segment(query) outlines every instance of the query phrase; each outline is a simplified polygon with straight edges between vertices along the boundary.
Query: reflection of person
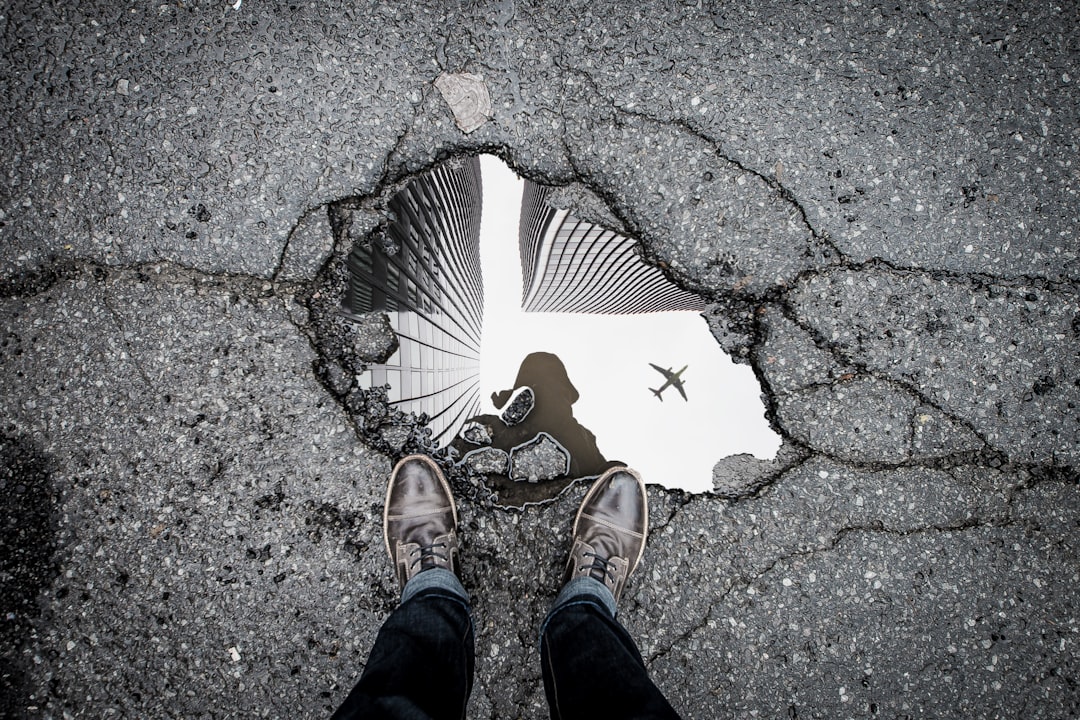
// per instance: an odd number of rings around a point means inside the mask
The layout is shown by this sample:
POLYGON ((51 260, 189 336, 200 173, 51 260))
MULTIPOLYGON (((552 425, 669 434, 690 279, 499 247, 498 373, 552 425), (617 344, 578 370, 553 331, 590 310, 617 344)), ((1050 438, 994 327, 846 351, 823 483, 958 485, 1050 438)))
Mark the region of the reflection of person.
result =
MULTIPOLYGON (((402 459, 391 473, 384 512, 384 529, 387 546, 402 590, 401 603, 386 620, 371 651, 363 675, 333 718, 396 718, 437 719, 463 718, 471 688, 474 663, 473 630, 468 596, 458 577, 457 514, 450 488, 437 465, 427 457, 416 455, 402 459)), ((641 656, 626 630, 615 619, 617 600, 643 553, 648 525, 646 496, 640 476, 626 467, 607 470, 590 488, 575 518, 572 543, 562 589, 541 627, 541 663, 551 718, 674 718, 678 716, 648 676, 641 656)))
POLYGON ((492 401, 496 408, 502 408, 516 389, 527 386, 533 390, 535 399, 533 409, 521 424, 507 427, 500 419, 490 416, 483 416, 473 419, 493 427, 494 438, 491 445, 505 451, 534 438, 538 432, 546 432, 568 451, 571 459, 570 477, 582 477, 600 474, 609 464, 598 449, 595 435, 574 418, 572 406, 579 398, 578 392, 570 380, 564 364, 557 355, 545 352, 533 352, 526 356, 520 365, 513 389, 492 394, 492 401))

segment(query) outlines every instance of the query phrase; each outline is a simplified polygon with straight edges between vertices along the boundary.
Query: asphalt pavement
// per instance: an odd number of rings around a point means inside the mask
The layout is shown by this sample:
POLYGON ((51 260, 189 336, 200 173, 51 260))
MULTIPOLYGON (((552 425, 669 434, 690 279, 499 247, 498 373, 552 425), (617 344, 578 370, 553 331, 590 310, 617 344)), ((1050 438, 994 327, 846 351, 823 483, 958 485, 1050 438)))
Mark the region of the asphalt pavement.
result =
MULTIPOLYGON (((13 717, 327 717, 351 689, 397 592, 380 533, 384 484, 394 457, 349 396, 350 371, 388 348, 379 326, 348 328, 333 319, 348 242, 333 233, 327 206, 347 200, 357 233, 385 221, 385 202, 409 178, 454 155, 493 152, 534 181, 562 185, 574 211, 641 240, 645 255, 711 302, 704 321, 725 349, 753 367, 784 451, 774 464, 719 458, 715 493, 692 495, 650 486, 651 540, 619 610, 657 684, 686 718, 1060 718, 1080 716, 1080 487, 1080 260, 1079 7, 1071 3, 683 2, 280 3, 220 2, 6 4, 0 12, 3 51, 0 208, 0 450, 2 457, 0 714, 13 717), (443 73, 480 75, 491 99, 491 119, 466 134, 433 82, 443 73)), ((478 659, 469 717, 546 718, 537 647, 538 626, 556 592, 581 483, 549 503, 507 511, 462 492, 463 582, 473 596, 478 659)))

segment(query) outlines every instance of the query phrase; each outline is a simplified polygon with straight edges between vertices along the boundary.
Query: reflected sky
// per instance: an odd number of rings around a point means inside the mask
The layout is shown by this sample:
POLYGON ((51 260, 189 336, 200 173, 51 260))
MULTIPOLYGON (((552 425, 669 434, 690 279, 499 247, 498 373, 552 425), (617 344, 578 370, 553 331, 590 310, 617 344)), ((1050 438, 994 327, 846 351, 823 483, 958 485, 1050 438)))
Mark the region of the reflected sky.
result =
POLYGON ((480 238, 485 302, 481 358, 481 394, 485 413, 498 414, 490 396, 514 387, 522 361, 533 352, 557 354, 579 396, 572 408, 573 419, 595 434, 597 448, 605 459, 623 461, 641 472, 646 481, 697 492, 712 489, 712 467, 721 457, 746 452, 764 460, 773 458, 781 442, 765 421, 759 385, 750 367, 734 364, 711 336, 706 322, 697 312, 672 312, 630 315, 603 315, 523 312, 517 226, 523 182, 496 157, 482 156, 484 207, 480 238), (684 400, 671 387, 659 401, 649 389, 659 387, 665 380, 649 363, 676 370, 688 366, 682 377, 688 399, 684 400))

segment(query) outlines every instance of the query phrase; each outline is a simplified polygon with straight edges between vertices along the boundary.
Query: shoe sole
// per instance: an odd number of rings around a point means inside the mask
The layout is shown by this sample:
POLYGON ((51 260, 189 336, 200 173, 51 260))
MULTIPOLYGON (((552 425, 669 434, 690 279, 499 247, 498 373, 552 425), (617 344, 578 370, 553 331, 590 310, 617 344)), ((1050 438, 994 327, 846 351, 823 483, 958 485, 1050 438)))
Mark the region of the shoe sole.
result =
POLYGON ((632 574, 638 565, 643 555, 648 536, 649 519, 648 502, 644 481, 638 472, 627 467, 618 466, 609 469, 602 474, 593 484, 582 501, 575 516, 572 533, 572 538, 577 536, 581 516, 585 507, 594 496, 599 493, 604 483, 610 476, 620 472, 624 472, 634 477, 645 501, 644 508, 644 519, 641 548, 627 571, 627 579, 632 574))
POLYGON ((388 529, 389 518, 388 513, 389 499, 394 480, 401 467, 406 463, 414 460, 418 460, 427 465, 438 479, 449 501, 453 516, 455 532, 459 521, 455 500, 449 484, 438 465, 427 456, 416 454, 404 457, 395 464, 388 481, 384 501, 383 524, 384 545, 392 563, 395 559, 390 547, 388 529))

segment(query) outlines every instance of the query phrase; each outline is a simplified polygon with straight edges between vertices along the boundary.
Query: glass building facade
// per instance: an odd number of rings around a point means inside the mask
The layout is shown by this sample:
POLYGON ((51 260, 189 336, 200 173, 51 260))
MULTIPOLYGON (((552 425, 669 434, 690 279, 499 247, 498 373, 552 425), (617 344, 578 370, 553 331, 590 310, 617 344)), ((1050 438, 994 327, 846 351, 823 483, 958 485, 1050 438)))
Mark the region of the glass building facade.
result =
POLYGON ((526 180, 523 192, 519 234, 523 281, 522 307, 528 312, 627 314, 672 311, 702 311, 706 303, 701 297, 674 284, 656 267, 644 262, 637 242, 600 226, 586 222, 548 204, 549 189, 526 180))
POLYGON ((454 159, 415 179, 387 205, 393 219, 386 229, 386 242, 358 243, 349 256, 350 281, 344 304, 346 313, 385 312, 399 340, 399 350, 384 364, 370 366, 361 383, 370 387, 389 385, 388 398, 397 410, 427 414, 434 438, 445 442, 455 434, 465 419, 479 413, 479 364, 483 311, 483 292, 479 252, 482 191, 479 158, 454 159))

